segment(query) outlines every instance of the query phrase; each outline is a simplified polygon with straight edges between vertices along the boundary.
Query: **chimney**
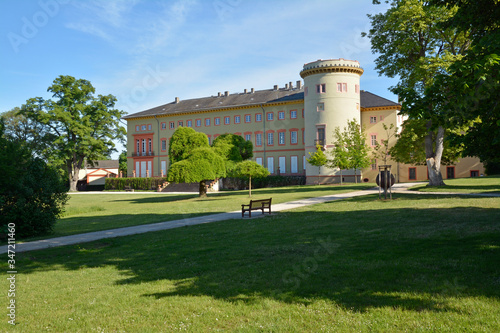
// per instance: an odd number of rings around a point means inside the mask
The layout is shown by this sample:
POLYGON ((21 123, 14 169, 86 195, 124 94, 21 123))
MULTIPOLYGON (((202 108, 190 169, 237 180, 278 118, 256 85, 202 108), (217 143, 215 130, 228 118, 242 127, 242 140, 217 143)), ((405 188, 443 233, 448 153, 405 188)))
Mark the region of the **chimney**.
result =
POLYGON ((175 97, 175 103, 178 104, 180 100, 179 101, 179 97, 175 97))
POLYGON ((254 93, 254 88, 251 88, 251 93, 254 93))
POLYGON ((293 89, 293 85, 291 81, 289 83, 289 88, 292 89, 293 89))
POLYGON ((274 90, 278 90, 278 85, 274 85, 274 90))
POLYGON ((247 94, 247 89, 244 89, 244 94, 247 94))
POLYGON ((289 86, 288 84, 285 84, 285 90, 288 90, 289 86))
POLYGON ((221 92, 218 92, 218 97, 221 97, 221 92))
POLYGON ((229 91, 225 91, 225 95, 226 97, 229 96, 229 91))
POLYGON ((297 89, 301 89, 302 85, 301 87, 301 80, 297 80, 299 81, 296 81, 297 89))

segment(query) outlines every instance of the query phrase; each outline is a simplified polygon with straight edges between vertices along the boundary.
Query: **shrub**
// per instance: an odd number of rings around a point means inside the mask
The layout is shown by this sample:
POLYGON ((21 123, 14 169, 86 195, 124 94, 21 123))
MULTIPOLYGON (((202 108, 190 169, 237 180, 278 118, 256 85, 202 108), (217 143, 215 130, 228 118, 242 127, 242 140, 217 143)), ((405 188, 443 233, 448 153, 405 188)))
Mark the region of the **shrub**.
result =
MULTIPOLYGON (((281 187, 287 186, 302 185, 306 184, 306 176, 289 176, 273 175, 275 176, 270 176, 258 178, 252 178, 252 188, 281 187)), ((223 179, 223 189, 244 189, 248 188, 249 184, 249 178, 245 177, 240 178, 232 177, 228 177, 223 179)))
POLYGON ((132 178, 105 178, 105 190, 119 190, 123 191, 127 187, 137 190, 156 190, 158 187, 158 185, 164 185, 162 184, 168 180, 165 178, 143 178, 136 177, 132 178))

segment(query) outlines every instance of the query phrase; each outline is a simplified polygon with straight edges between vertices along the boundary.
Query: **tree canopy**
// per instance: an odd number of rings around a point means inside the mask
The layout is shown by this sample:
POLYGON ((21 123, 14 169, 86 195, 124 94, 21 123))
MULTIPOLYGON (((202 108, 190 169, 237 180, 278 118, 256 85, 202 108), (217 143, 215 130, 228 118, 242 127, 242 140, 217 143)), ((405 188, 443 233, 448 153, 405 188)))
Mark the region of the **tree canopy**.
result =
POLYGON ((170 142, 170 146, 169 151, 174 151, 176 155, 174 159, 176 161, 170 165, 167 177, 168 181, 174 182, 199 183, 199 197, 206 197, 206 181, 217 179, 226 175, 225 163, 223 157, 216 153, 214 149, 208 146, 208 137, 203 133, 197 132, 190 128, 179 127, 174 133, 170 142), (200 147, 196 148, 196 142, 200 143, 200 147), (181 146, 184 142, 186 146, 181 146))
POLYGON ((59 76, 47 90, 52 93, 53 99, 45 100, 39 97, 29 99, 21 108, 20 113, 31 121, 44 128, 44 136, 54 138, 44 150, 46 152, 50 151, 49 158, 56 163, 64 165, 69 177, 70 191, 76 191, 79 174, 79 170, 84 167, 84 161, 94 161, 106 158, 112 151, 116 151, 114 140, 124 140, 125 130, 119 123, 119 119, 123 116, 124 112, 113 108, 117 99, 112 95, 102 95, 94 96, 95 89, 89 81, 82 79, 76 79, 71 76, 59 76))
POLYGON ((269 175, 269 171, 265 168, 254 161, 247 160, 237 163, 232 173, 232 176, 244 178, 242 177, 249 177, 249 198, 251 196, 252 177, 265 177, 269 175))
MULTIPOLYGON (((452 128, 454 125, 442 104, 438 103, 431 103, 425 100, 427 90, 434 83, 436 75, 447 71, 452 63, 461 59, 470 46, 471 40, 470 30, 460 30, 444 24, 454 16, 458 9, 456 6, 442 7, 422 0, 394 0, 385 2, 390 4, 390 8, 384 13, 369 16, 371 20, 371 28, 368 34, 363 34, 371 39, 372 51, 378 55, 375 61, 378 72, 389 77, 398 77, 399 81, 396 86, 391 88, 392 92, 398 95, 404 100, 401 113, 408 115, 410 119, 424 119, 427 134, 424 138, 425 158, 429 173, 430 185, 440 186, 444 184, 440 170, 441 160, 444 148, 445 128, 452 128)), ((376 0, 372 2, 377 4, 381 2, 376 0)))
POLYGON ((226 163, 226 171, 231 172, 235 168, 236 164, 242 161, 247 160, 253 157, 253 145, 251 141, 245 140, 242 136, 228 133, 221 135, 214 139, 212 146, 218 154, 219 154, 225 159, 226 163))
POLYGON ((319 183, 319 179, 320 175, 321 167, 327 165, 328 161, 328 159, 320 145, 316 145, 316 152, 313 153, 309 152, 309 158, 306 158, 307 162, 312 165, 318 167, 318 185, 319 183))

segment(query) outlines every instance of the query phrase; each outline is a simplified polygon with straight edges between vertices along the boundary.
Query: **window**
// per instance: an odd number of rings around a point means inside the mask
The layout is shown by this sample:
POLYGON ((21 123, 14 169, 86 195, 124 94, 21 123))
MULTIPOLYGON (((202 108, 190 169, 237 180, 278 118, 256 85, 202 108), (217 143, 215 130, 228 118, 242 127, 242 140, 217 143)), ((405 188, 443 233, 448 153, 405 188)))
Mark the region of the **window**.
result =
POLYGON ((267 160, 267 166, 268 170, 272 175, 274 172, 274 158, 272 157, 268 157, 267 160))
POLYGON ((303 157, 303 170, 306 170, 306 158, 304 154, 303 157))
POLYGON ((176 128, 175 127, 175 123, 174 122, 170 122, 169 124, 169 128, 172 129, 176 128))
POLYGON ((308 86, 304 87, 304 95, 307 96, 308 96, 308 87, 306 87, 308 86))
POLYGON ((152 125, 150 124, 148 124, 148 130, 152 130, 152 125))
POLYGON ((286 173, 286 158, 280 155, 278 163, 279 165, 278 167, 279 173, 286 173))
POLYGON ((416 168, 414 167, 410 167, 409 170, 408 175, 408 179, 410 180, 414 180, 418 179, 416 177, 416 168))
POLYGON ((291 173, 298 173, 298 157, 296 156, 291 156, 291 173))
POLYGON ((251 134, 245 134, 245 140, 247 141, 251 141, 251 134))
POLYGON ((140 140, 136 140, 136 154, 139 155, 140 151, 140 140))
POLYGON ((268 134, 267 132, 267 145, 270 146, 274 145, 274 134, 273 132, 269 132, 268 134))
POLYGON ((146 131, 146 125, 142 125, 141 127, 141 131, 146 131))
POLYGON ((278 133, 279 137, 279 142, 278 140, 279 145, 284 145, 285 143, 285 132, 280 132, 278 133))
POLYGON ((165 176, 167 173, 166 161, 162 160, 161 163, 161 171, 163 176, 165 176))
POLYGON ((205 126, 210 126, 211 122, 211 119, 210 118, 206 118, 205 121, 205 126))
POLYGON ((278 119, 280 120, 284 120, 285 118, 285 112, 283 111, 279 111, 278 114, 278 119))
POLYGON ((298 142, 298 131, 291 131, 290 133, 291 139, 290 137, 291 143, 292 144, 297 144, 298 142))
POLYGON ((163 122, 161 124, 161 129, 165 130, 166 128, 166 124, 167 123, 163 122))
POLYGON ((196 119, 196 127, 201 127, 201 119, 196 119))
POLYGON ((148 139, 148 150, 150 156, 152 153, 152 140, 150 139, 148 139))
POLYGON ((261 122, 262 120, 262 114, 258 113, 255 117, 256 117, 256 122, 261 122))
POLYGON ((455 167, 453 166, 448 166, 446 169, 447 175, 447 179, 451 179, 455 178, 455 167))
POLYGON ((302 118, 304 118, 304 109, 302 109, 302 118))
POLYGON ((162 151, 166 151, 166 140, 164 139, 162 140, 161 141, 161 147, 162 151))
POLYGON ((326 91, 326 84, 318 84, 317 86, 316 84, 316 89, 317 93, 322 94, 320 93, 325 93, 326 91))
POLYGON ((219 124, 220 126, 220 117, 216 117, 215 119, 214 117, 214 125, 218 126, 219 124))
POLYGON ((183 125, 183 121, 178 121, 178 127, 182 127, 183 125))
POLYGON ((234 122, 235 124, 239 124, 241 121, 241 117, 239 116, 235 116, 234 118, 234 122))
POLYGON ((318 103, 317 106, 317 110, 318 112, 323 111, 324 111, 324 103, 322 102, 320 103, 318 103))
POLYGON ((262 146, 262 135, 261 133, 257 133, 255 137, 256 146, 262 146))
POLYGON ((377 146, 377 135, 373 134, 371 136, 371 146, 377 146))
POLYGON ((346 93, 347 91, 347 83, 337 83, 337 92, 342 92, 346 93))
POLYGON ((136 132, 140 131, 140 126, 138 125, 137 124, 135 128, 136 132))
POLYGON ((290 118, 293 119, 297 119, 297 110, 291 110, 290 113, 290 118))
POLYGON ((479 170, 470 170, 470 176, 471 178, 475 177, 479 177, 479 170))
POLYGON ((146 154, 146 140, 144 139, 142 139, 142 155, 145 156, 146 154))
POLYGON ((375 123, 378 121, 376 119, 378 118, 375 116, 370 116, 370 123, 375 123))
POLYGON ((317 140, 316 144, 321 145, 319 146, 324 146, 326 144, 325 141, 325 129, 324 127, 320 127, 318 128, 317 129, 317 140))
POLYGON ((355 84, 355 93, 358 94, 360 93, 360 88, 359 84, 355 84))
POLYGON ((206 136, 208 137, 208 142, 210 146, 212 142, 211 140, 211 136, 206 136))
POLYGON ((229 125, 230 123, 230 118, 231 117, 228 116, 224 117, 224 123, 225 125, 229 125))
POLYGON ((187 123, 187 127, 192 127, 192 120, 188 120, 187 123))
POLYGON ((267 120, 269 121, 273 121, 274 117, 274 113, 272 112, 268 112, 267 115, 267 120))
POLYGON ((378 160, 374 159, 373 158, 371 166, 371 170, 376 170, 377 168, 377 161, 378 160))
POLYGON ((245 123, 250 123, 251 121, 251 115, 245 115, 245 123))
POLYGON ((259 158, 256 158, 256 163, 262 166, 263 164, 263 159, 261 157, 257 157, 259 158))
POLYGON ((384 116, 382 114, 380 117, 379 115, 379 120, 382 121, 384 120, 384 116))

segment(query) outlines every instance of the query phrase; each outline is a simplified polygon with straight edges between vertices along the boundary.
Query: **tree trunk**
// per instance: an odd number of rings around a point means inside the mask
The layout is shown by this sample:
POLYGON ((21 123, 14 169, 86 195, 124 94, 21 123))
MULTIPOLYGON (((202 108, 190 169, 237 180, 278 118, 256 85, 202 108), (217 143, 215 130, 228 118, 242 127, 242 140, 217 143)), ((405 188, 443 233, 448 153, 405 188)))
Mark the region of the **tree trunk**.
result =
POLYGON ((355 170, 354 176, 355 180, 355 184, 357 184, 357 170, 355 167, 354 172, 355 170))
POLYGON ((249 176, 249 196, 251 199, 251 176, 249 176))
POLYGON ((318 169, 318 180, 317 184, 320 185, 320 178, 321 170, 321 166, 319 166, 318 169))
POLYGON ((443 181, 442 175, 440 170, 441 164, 441 160, 443 152, 444 132, 444 128, 440 125, 435 133, 436 135, 434 142, 433 141, 433 136, 434 132, 430 129, 431 125, 431 120, 427 124, 428 134, 425 138, 425 143, 426 161, 428 169, 429 178, 429 182, 428 186, 442 186, 446 184, 443 181))
POLYGON ((340 185, 344 184, 343 183, 342 174, 342 169, 340 169, 340 185))
POLYGON ((201 180, 199 184, 199 197, 207 197, 207 193, 206 182, 205 180, 201 180))

